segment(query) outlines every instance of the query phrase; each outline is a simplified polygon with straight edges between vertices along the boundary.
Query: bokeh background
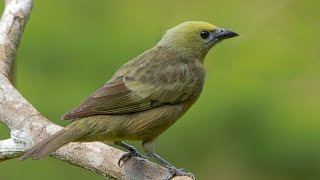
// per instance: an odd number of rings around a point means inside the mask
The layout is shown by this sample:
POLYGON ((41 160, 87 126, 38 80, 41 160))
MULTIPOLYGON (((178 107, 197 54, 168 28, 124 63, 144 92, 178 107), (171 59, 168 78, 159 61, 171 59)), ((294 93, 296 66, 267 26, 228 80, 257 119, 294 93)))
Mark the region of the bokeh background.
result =
MULTIPOLYGON (((159 138, 157 144, 157 152, 178 167, 182 167, 192 172, 201 180, 320 180, 320 51, 319 47, 320 37, 320 0, 271 0, 267 1, 245 0, 238 1, 228 0, 222 1, 202 0, 184 1, 180 0, 142 1, 121 1, 35 0, 33 12, 27 26, 19 49, 15 66, 16 85, 25 98, 47 117, 55 123, 66 126, 67 122, 59 120, 62 114, 79 104, 90 94, 105 83, 120 66, 143 51, 153 46, 161 37, 166 29, 186 20, 204 20, 237 32, 242 36, 224 42, 215 47, 208 55, 205 62, 207 73, 206 82, 202 96, 189 112, 159 138)), ((39 161, 20 161, 16 159, 0 163, 0 180, 36 179, 52 180, 83 179, 99 180, 104 178, 96 174, 52 158, 39 161)), ((1 123, 0 128, 0 140, 9 137, 9 130, 1 123)), ((132 143, 138 146, 141 151, 140 143, 132 143)))

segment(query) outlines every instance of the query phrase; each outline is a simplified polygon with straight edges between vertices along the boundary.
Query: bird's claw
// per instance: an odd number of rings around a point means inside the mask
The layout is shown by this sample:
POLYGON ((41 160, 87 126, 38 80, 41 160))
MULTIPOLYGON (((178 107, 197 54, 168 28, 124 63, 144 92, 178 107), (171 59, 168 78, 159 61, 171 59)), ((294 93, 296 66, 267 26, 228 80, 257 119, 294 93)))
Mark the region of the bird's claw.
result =
POLYGON ((123 164, 132 157, 139 157, 143 159, 146 159, 146 157, 145 157, 138 152, 139 151, 134 150, 132 151, 130 151, 122 155, 118 161, 118 163, 117 163, 119 167, 122 167, 123 164), (122 165, 121 163, 122 161, 122 165))
POLYGON ((169 180, 173 178, 175 176, 186 176, 192 178, 194 180, 195 180, 195 176, 191 173, 185 172, 184 169, 178 169, 174 167, 170 167, 169 169, 168 167, 169 172, 164 178, 164 180, 169 180))

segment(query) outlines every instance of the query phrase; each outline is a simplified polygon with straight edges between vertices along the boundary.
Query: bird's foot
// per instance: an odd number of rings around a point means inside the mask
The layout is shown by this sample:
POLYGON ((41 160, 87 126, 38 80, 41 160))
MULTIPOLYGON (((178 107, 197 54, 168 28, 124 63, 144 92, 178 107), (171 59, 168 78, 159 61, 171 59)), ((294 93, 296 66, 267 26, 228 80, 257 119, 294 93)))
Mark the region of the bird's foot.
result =
POLYGON ((164 180, 169 180, 173 178, 175 176, 187 176, 193 179, 194 180, 195 180, 195 176, 191 173, 185 172, 184 169, 178 169, 174 167, 170 167, 168 168, 169 172, 164 178, 164 180))
POLYGON ((118 166, 121 167, 122 167, 123 164, 132 157, 139 157, 143 159, 148 159, 141 154, 135 149, 134 149, 132 150, 131 150, 128 152, 122 155, 120 159, 118 161, 118 166), (122 161, 122 165, 121 163, 122 161))

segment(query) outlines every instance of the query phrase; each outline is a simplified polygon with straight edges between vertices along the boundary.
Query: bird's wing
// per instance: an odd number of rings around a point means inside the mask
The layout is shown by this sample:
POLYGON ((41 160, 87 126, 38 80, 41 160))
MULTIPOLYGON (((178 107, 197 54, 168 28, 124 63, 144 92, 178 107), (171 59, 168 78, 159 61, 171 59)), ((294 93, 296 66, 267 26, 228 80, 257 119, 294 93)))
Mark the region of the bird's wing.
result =
POLYGON ((127 76, 123 77, 116 77, 112 79, 108 82, 101 88, 95 92, 86 100, 79 106, 71 111, 66 113, 61 119, 75 119, 95 115, 104 115, 125 114, 138 112, 143 111, 157 107, 166 104, 172 104, 180 102, 187 98, 188 95, 181 91, 175 91, 162 84, 156 83, 145 82, 137 80, 132 77, 127 76))

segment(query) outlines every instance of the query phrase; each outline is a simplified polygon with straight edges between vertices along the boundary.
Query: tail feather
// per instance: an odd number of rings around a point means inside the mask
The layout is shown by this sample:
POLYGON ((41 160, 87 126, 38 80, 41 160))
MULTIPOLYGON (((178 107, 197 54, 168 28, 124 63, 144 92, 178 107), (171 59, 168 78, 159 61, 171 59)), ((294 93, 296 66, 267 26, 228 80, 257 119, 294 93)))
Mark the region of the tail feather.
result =
POLYGON ((20 159, 23 160, 29 158, 31 158, 35 160, 43 159, 45 157, 49 155, 54 151, 64 145, 68 143, 78 139, 84 135, 84 131, 83 133, 80 129, 71 129, 67 130, 63 129, 64 130, 61 130, 55 134, 49 137, 32 148, 26 152, 25 153, 20 159))

